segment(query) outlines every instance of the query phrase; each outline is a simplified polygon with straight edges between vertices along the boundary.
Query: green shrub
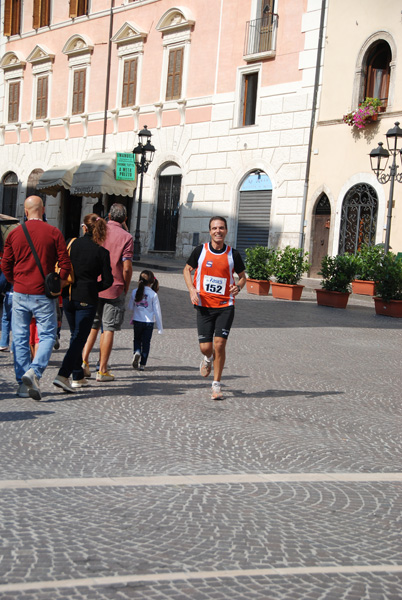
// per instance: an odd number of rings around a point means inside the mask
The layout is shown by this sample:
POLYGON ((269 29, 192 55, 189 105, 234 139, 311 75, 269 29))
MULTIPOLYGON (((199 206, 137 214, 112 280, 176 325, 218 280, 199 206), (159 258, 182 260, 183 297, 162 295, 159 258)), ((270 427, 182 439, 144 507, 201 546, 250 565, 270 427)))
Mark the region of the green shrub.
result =
POLYGON ((354 255, 347 253, 345 254, 332 257, 327 255, 323 257, 321 264, 321 270, 317 273, 322 276, 321 287, 327 291, 350 292, 351 288, 351 281, 355 278, 356 266, 356 260, 354 255))
POLYGON ((272 274, 272 258, 275 250, 259 245, 254 246, 245 250, 246 255, 245 264, 247 276, 248 278, 260 280, 269 280, 272 274))
POLYGON ((376 296, 381 297, 384 301, 395 300, 402 300, 402 261, 396 257, 397 256, 391 252, 389 252, 383 256, 381 262, 378 266, 375 275, 375 290, 376 296))
POLYGON ((356 255, 356 270, 355 279, 367 281, 375 281, 375 275, 379 267, 384 256, 384 250, 382 246, 371 246, 364 244, 356 255))
POLYGON ((299 282, 304 272, 308 271, 311 265, 306 259, 308 255, 308 252, 303 252, 303 250, 286 246, 284 249, 276 251, 273 259, 273 274, 278 283, 289 284, 295 285, 299 282))

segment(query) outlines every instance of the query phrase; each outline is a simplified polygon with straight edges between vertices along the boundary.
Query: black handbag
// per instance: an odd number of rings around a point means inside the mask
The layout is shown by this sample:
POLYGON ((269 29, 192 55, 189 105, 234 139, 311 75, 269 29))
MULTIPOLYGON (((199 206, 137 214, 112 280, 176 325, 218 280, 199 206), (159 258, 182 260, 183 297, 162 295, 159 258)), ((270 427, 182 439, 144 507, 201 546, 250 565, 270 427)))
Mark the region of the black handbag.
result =
POLYGON ((51 272, 46 277, 44 274, 43 269, 29 233, 25 223, 23 223, 22 227, 38 267, 44 280, 44 284, 45 294, 48 298, 53 299, 57 298, 61 292, 61 282, 59 274, 55 272, 51 272))

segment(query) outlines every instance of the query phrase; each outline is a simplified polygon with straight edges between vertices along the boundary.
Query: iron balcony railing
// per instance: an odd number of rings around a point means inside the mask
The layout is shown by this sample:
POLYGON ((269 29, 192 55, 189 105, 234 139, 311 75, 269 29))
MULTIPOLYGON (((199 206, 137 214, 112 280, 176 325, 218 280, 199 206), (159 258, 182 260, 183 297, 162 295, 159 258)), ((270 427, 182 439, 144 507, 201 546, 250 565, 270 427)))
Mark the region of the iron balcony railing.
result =
POLYGON ((247 22, 246 25, 246 30, 244 52, 244 56, 257 54, 275 51, 276 35, 278 20, 278 14, 269 12, 262 18, 247 22))

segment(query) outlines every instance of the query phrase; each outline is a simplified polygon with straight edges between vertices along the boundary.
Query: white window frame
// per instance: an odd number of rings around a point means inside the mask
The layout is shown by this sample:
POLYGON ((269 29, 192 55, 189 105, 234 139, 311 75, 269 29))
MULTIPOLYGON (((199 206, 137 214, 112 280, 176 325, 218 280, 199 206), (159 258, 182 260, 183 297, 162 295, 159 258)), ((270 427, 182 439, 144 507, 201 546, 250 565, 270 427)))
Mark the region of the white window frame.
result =
POLYGON ((37 45, 26 60, 32 64, 33 84, 33 90, 31 108, 31 120, 34 122, 42 122, 51 118, 51 108, 52 78, 52 74, 54 55, 47 51, 45 47, 37 45), (38 78, 48 76, 48 91, 47 114, 45 119, 36 119, 37 94, 38 78))
POLYGON ((159 102, 165 106, 175 105, 179 102, 183 102, 186 98, 187 92, 190 55, 191 37, 191 30, 195 22, 191 15, 190 11, 185 12, 176 8, 172 8, 163 15, 156 28, 163 36, 163 52, 160 94, 159 102), (183 48, 182 84, 180 98, 172 100, 166 100, 167 78, 168 73, 169 51, 179 48, 183 48))
POLYGON ((3 118, 3 124, 7 127, 13 128, 12 127, 21 123, 21 117, 23 93, 24 77, 24 71, 26 63, 22 58, 20 52, 7 52, 2 58, 0 62, 0 68, 3 68, 5 86, 4 95, 3 118), (18 120, 13 122, 9 123, 8 119, 9 107, 9 89, 10 83, 16 83, 20 81, 20 91, 18 111, 18 120))
POLYGON ((86 115, 88 110, 90 84, 91 60, 91 55, 93 50, 93 46, 88 39, 81 35, 74 35, 68 40, 63 49, 62 52, 68 56, 69 75, 67 103, 67 117, 69 117, 71 122, 80 122, 82 116, 86 115), (73 100, 74 72, 78 70, 85 70, 85 91, 84 108, 83 112, 73 115, 73 100))
POLYGON ((258 118, 260 115, 260 95, 261 85, 262 63, 254 63, 254 64, 238 68, 237 72, 235 104, 234 113, 234 123, 233 127, 244 129, 247 127, 254 127, 258 125, 258 118), (243 111, 242 94, 245 76, 254 73, 258 73, 258 80, 256 104, 256 117, 254 125, 242 125, 242 119, 243 111))

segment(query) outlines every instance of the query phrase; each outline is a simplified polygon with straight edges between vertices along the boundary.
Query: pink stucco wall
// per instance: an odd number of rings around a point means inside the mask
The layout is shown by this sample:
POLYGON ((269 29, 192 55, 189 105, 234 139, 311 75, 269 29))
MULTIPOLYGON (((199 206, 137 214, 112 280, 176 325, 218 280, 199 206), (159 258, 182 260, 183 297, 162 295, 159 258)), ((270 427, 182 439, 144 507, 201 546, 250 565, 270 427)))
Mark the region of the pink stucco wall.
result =
MULTIPOLYGON (((246 24, 251 17, 251 0, 227 0, 223 1, 222 29, 219 49, 220 0, 181 0, 179 5, 190 9, 195 22, 191 37, 186 98, 210 97, 215 91, 215 81, 217 76, 217 93, 234 92, 236 85, 237 68, 246 66, 243 56, 243 46, 246 24)), ((55 55, 53 67, 49 115, 52 119, 69 114, 69 59, 61 50, 72 35, 83 34, 93 46, 89 78, 89 90, 87 108, 87 113, 98 113, 101 121, 105 103, 106 76, 109 24, 109 12, 96 18, 72 20, 68 18, 68 2, 53 2, 53 12, 52 23, 61 26, 52 30, 43 27, 36 34, 32 29, 32 0, 25 0, 23 26, 25 36, 19 39, 12 38, 7 44, 6 51, 17 50, 25 59, 38 43, 55 55)), ((163 98, 166 83, 161 83, 163 60, 163 36, 155 27, 167 10, 178 5, 174 0, 159 0, 148 4, 134 3, 126 5, 126 10, 121 10, 114 15, 113 36, 127 20, 148 33, 144 47, 139 104, 152 106, 163 98)), ((299 80, 302 73, 298 70, 299 52, 303 48, 304 36, 301 32, 301 19, 307 0, 293 0, 289 2, 280 2, 280 16, 275 60, 263 60, 261 85, 273 85, 299 80)), ((31 64, 27 63, 24 74, 21 121, 26 122, 32 118, 33 77, 31 64)), ((112 47, 109 101, 109 109, 116 108, 120 94, 118 88, 118 48, 114 42, 112 47)), ((196 122, 200 119, 210 119, 211 110, 197 113, 186 112, 186 122, 196 122)), ((163 126, 177 125, 180 121, 178 113, 163 113, 163 126)), ((92 13, 110 8, 110 0, 92 0, 92 13)), ((156 115, 140 117, 151 127, 156 125, 156 115)), ((120 132, 129 130, 129 121, 125 119, 119 125, 120 132)), ((89 134, 99 133, 97 125, 89 124, 89 134)), ((76 136, 81 129, 73 127, 70 136, 76 136)), ((63 137, 58 133, 51 131, 51 139, 63 137)), ((113 130, 109 120, 108 131, 113 130)))

